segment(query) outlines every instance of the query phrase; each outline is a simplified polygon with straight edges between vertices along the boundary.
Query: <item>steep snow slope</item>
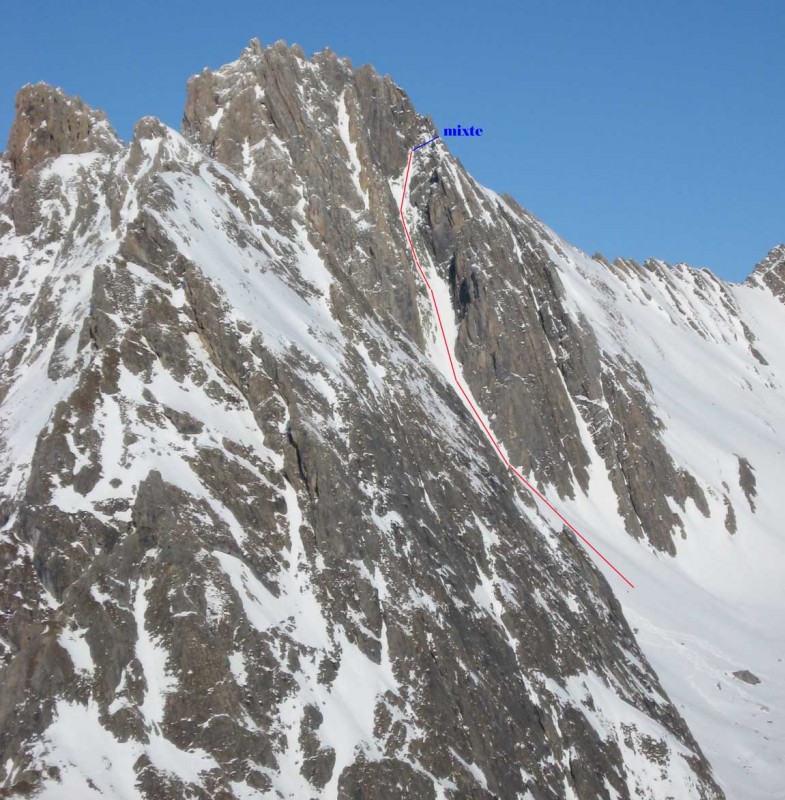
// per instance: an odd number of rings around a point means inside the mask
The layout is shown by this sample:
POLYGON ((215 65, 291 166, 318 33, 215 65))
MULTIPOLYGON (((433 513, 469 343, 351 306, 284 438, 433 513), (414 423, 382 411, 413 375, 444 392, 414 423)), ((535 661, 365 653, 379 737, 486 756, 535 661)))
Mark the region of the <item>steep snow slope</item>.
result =
MULTIPOLYGON (((617 274, 560 242, 564 258, 554 253, 575 315, 586 318, 606 351, 640 362, 650 383, 652 404, 663 424, 662 439, 676 463, 696 475, 707 490, 709 517, 688 503, 684 534, 677 537, 675 558, 640 552, 626 556, 637 577, 637 591, 623 593, 622 603, 644 649, 700 741, 731 797, 764 798, 783 794, 779 781, 785 768, 785 666, 785 583, 781 580, 785 555, 780 484, 785 465, 781 444, 785 441, 785 378, 781 332, 785 325, 785 307, 764 288, 724 285, 709 273, 656 263, 617 274), (745 493, 740 463, 744 458, 754 470, 757 494, 745 493), (742 325, 746 323, 766 364, 750 357, 750 345, 742 325), (747 669, 761 680, 753 686, 733 676, 747 669), (728 497, 736 522, 727 530, 728 497)), ((574 513, 594 530, 607 531, 611 522, 599 475, 597 495, 590 490, 583 504, 575 504, 574 513), (601 521, 587 506, 604 510, 601 521)))

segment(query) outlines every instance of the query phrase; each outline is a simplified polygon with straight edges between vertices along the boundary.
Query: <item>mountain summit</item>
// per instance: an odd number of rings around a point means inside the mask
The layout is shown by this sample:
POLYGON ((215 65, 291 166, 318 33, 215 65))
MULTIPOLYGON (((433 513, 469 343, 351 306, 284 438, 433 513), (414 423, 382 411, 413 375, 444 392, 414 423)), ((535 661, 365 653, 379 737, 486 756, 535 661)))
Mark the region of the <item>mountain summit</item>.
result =
POLYGON ((82 102, 80 98, 67 96, 60 90, 42 83, 23 87, 16 96, 16 114, 9 138, 6 157, 18 182, 30 169, 38 166, 46 159, 65 154, 79 154, 93 152, 112 154, 122 150, 121 143, 102 112, 91 109, 82 102))
POLYGON ((308 59, 300 48, 252 42, 232 64, 190 78, 181 133, 145 117, 124 146, 100 113, 48 86, 24 87, 0 176, 0 688, 0 794, 9 798, 477 798, 764 798, 777 791, 785 691, 776 661, 783 641, 781 502, 785 309, 764 265, 742 286, 687 267, 588 258, 517 205, 476 183, 439 140, 414 155, 403 212, 443 318, 444 342, 427 291, 411 259, 399 212, 410 150, 436 133, 391 79, 325 51, 308 59), (461 379, 512 463, 635 580, 629 591, 514 479, 457 392, 444 345, 451 348, 461 379))

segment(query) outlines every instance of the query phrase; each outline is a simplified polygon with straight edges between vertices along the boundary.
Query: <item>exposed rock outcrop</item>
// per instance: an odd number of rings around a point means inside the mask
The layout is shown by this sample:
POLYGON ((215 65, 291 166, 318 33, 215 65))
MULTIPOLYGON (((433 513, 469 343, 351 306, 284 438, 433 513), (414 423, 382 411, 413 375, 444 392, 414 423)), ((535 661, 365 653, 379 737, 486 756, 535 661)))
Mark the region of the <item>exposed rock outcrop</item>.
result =
POLYGON ((760 282, 766 286, 785 303, 785 244, 780 244, 772 249, 767 255, 755 268, 748 281, 753 284, 760 282))
POLYGON ((16 97, 14 122, 10 133, 6 154, 16 180, 21 180, 28 171, 36 167, 47 159, 66 154, 78 154, 92 152, 111 154, 122 150, 122 145, 103 112, 91 109, 78 97, 65 95, 63 91, 43 83, 25 85, 20 89, 16 97))

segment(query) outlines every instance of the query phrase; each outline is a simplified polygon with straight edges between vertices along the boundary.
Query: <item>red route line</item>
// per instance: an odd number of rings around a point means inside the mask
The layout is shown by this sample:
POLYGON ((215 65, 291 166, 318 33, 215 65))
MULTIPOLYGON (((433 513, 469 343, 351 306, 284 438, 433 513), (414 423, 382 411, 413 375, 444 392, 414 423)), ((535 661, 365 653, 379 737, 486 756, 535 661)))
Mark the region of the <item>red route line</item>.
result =
POLYGON ((400 217, 414 261, 425 284, 430 294, 447 354, 454 381, 488 438, 495 448, 505 465, 510 469, 523 485, 549 508, 597 557, 614 571, 630 588, 635 588, 634 584, 554 507, 537 488, 532 485, 510 462, 497 441, 492 434, 458 377, 442 321, 440 312, 434 291, 429 282, 417 256, 404 216, 404 207, 412 160, 414 151, 410 151, 404 181, 400 207, 400 217))

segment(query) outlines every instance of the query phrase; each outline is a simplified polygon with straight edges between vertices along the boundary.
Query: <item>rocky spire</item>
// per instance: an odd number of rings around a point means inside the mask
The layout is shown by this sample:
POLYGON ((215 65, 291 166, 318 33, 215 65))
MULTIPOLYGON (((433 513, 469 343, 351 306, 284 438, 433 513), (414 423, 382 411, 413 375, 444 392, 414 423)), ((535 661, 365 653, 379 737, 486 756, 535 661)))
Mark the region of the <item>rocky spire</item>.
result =
POLYGON ((785 244, 778 244, 768 254, 754 269, 749 281, 757 284, 761 283, 770 289, 773 294, 785 303, 785 244))
POLYGON ((69 153, 77 154, 94 151, 112 153, 121 149, 122 144, 102 111, 92 109, 78 97, 69 97, 62 90, 43 83, 25 85, 18 91, 15 104, 15 117, 9 137, 6 156, 10 162, 17 180, 48 158, 69 153))

